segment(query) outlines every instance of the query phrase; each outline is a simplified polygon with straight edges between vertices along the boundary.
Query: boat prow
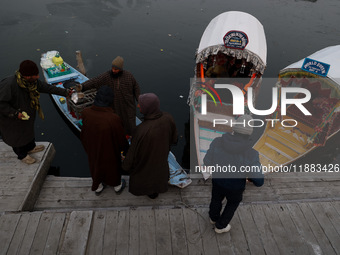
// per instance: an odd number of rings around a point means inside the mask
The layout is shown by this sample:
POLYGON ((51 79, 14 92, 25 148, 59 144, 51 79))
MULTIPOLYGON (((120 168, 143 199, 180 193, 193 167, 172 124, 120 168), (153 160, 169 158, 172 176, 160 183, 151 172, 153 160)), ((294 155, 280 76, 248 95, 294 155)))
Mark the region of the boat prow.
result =
MULTIPOLYGON (((233 97, 224 90, 219 89, 214 85, 227 83, 237 86, 239 90, 243 92, 242 97, 252 88, 253 92, 253 100, 255 101, 261 85, 261 78, 266 66, 267 50, 266 38, 263 27, 259 20, 247 13, 235 11, 232 11, 223 13, 212 19, 206 28, 201 38, 196 55, 195 77, 192 79, 188 102, 191 108, 193 123, 193 129, 195 140, 195 152, 197 159, 196 166, 202 167, 204 165, 203 160, 210 145, 213 140, 227 132, 231 132, 230 122, 235 120, 239 116, 233 113, 233 97), (215 120, 221 120, 224 125, 216 125, 215 120)), ((212 175, 208 172, 202 172, 204 179, 208 179, 212 175)))

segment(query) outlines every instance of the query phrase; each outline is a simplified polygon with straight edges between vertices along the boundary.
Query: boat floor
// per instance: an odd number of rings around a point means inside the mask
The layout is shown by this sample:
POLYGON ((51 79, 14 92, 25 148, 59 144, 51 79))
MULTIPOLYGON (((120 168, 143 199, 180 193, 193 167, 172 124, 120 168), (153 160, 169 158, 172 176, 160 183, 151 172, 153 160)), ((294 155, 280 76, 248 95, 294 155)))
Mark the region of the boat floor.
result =
POLYGON ((254 149, 258 151, 260 155, 260 160, 263 165, 268 166, 272 165, 273 166, 284 165, 294 161, 295 160, 304 155, 314 146, 307 141, 313 132, 309 127, 301 123, 299 123, 297 127, 290 128, 284 127, 280 124, 277 123, 274 128, 266 128, 263 135, 262 135, 254 146, 254 149))

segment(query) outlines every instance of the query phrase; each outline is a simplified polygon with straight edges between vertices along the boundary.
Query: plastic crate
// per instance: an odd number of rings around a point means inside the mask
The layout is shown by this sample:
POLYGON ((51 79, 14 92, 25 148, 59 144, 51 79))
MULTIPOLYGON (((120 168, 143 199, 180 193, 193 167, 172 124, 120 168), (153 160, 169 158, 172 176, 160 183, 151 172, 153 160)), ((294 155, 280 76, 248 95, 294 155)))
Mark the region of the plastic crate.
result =
POLYGON ((56 67, 51 67, 46 70, 49 77, 50 78, 58 77, 61 76, 66 75, 72 73, 72 70, 69 68, 67 67, 63 70, 65 71, 61 71, 56 67))
POLYGON ((77 119, 81 119, 81 113, 83 109, 92 105, 97 92, 95 89, 94 89, 82 92, 84 94, 84 98, 78 100, 77 104, 73 102, 69 97, 68 101, 68 107, 71 114, 72 115, 77 119))

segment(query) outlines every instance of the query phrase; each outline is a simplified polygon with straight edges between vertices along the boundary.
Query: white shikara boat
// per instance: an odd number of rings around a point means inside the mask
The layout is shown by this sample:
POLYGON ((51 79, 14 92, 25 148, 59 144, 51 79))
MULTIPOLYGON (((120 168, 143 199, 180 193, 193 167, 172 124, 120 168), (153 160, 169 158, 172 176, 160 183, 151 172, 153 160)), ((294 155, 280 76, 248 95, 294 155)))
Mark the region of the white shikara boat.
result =
MULTIPOLYGON (((304 156, 319 146, 324 146, 327 140, 336 134, 340 129, 340 45, 328 47, 316 52, 310 56, 288 66, 280 71, 276 87, 280 88, 289 87, 298 87, 306 89, 311 93, 311 99, 303 105, 312 115, 306 115, 293 104, 287 107, 286 115, 281 115, 281 110, 278 108, 273 114, 273 119, 278 119, 274 126, 268 122, 263 134, 253 147, 260 153, 260 160, 263 166, 274 167, 289 164, 304 156), (286 124, 281 123, 286 120, 286 124)), ((293 97, 298 98, 305 97, 300 93, 296 93, 293 97)), ((281 96, 278 92, 278 105, 280 105, 281 96)))
MULTIPOLYGON (((230 96, 225 96, 222 90, 215 89, 215 84, 227 82, 238 86, 245 95, 250 87, 253 89, 253 100, 255 100, 261 84, 261 78, 266 66, 267 50, 266 39, 263 26, 258 19, 247 13, 236 11, 231 11, 220 14, 210 21, 201 38, 196 54, 195 78, 191 82, 191 87, 188 102, 190 104, 193 114, 193 121, 196 153, 198 166, 203 166, 203 160, 212 141, 226 132, 231 132, 230 120, 235 120, 236 115, 233 115, 233 103, 230 96), (211 121, 215 119, 222 119, 229 123, 226 125, 214 125, 211 121), (206 100, 207 96, 213 100, 206 100)), ((204 178, 208 179, 211 173, 202 172, 204 178)))
MULTIPOLYGON (((92 105, 95 97, 96 91, 94 90, 83 92, 83 96, 77 103, 64 97, 57 95, 51 95, 54 103, 61 114, 67 121, 75 131, 75 133, 79 135, 82 125, 81 112, 84 108, 92 105)), ((46 60, 46 55, 55 55, 56 51, 50 51, 42 55, 43 56, 41 64, 45 81, 51 85, 64 88, 67 84, 82 83, 88 80, 88 78, 77 70, 65 62, 64 63, 64 68, 63 72, 56 70, 57 68, 45 64, 46 60)), ((169 184, 183 188, 189 185, 192 181, 177 161, 173 153, 171 151, 168 157, 170 176, 169 184)), ((136 116, 136 124, 139 125, 142 121, 136 116)))

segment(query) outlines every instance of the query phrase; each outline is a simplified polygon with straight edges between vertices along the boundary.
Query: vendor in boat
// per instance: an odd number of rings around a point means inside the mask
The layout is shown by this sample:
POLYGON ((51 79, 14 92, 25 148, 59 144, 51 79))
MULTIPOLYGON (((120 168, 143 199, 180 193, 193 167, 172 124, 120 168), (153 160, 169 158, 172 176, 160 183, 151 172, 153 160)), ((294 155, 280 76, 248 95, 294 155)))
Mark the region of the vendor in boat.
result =
POLYGON ((4 79, 0 83, 0 130, 4 142, 13 148, 13 150, 17 155, 18 159, 27 164, 32 164, 36 162, 36 160, 31 154, 44 150, 44 145, 35 145, 34 124, 36 116, 36 112, 38 112, 40 118, 44 120, 44 115, 39 101, 40 93, 56 94, 67 97, 69 93, 67 89, 55 87, 50 85, 45 82, 39 80, 39 70, 36 64, 30 60, 26 60, 21 63, 19 69, 14 75, 4 79))
POLYGON ((177 131, 175 123, 171 115, 160 110, 160 102, 158 97, 152 93, 149 93, 139 96, 139 105, 140 111, 144 116, 144 120, 137 128, 132 140, 131 145, 123 162, 123 169, 130 174, 129 192, 137 196, 146 195, 153 199, 157 197, 159 193, 163 193, 168 190, 169 170, 168 157, 171 145, 177 143, 177 131))
POLYGON ((81 90, 84 91, 95 88, 98 89, 102 86, 106 85, 112 88, 115 96, 114 101, 112 107, 116 113, 121 117, 125 131, 126 135, 132 136, 136 127, 136 103, 140 94, 140 88, 133 75, 129 72, 123 69, 124 61, 122 57, 118 56, 112 62, 111 70, 108 71, 96 77, 85 82, 81 86, 81 90))

